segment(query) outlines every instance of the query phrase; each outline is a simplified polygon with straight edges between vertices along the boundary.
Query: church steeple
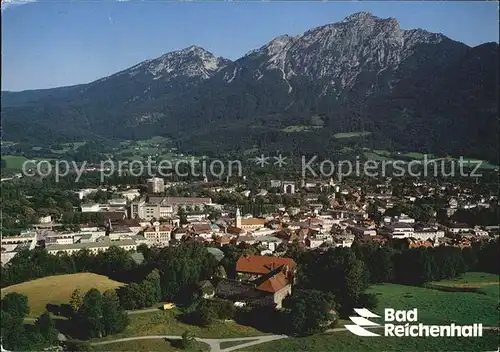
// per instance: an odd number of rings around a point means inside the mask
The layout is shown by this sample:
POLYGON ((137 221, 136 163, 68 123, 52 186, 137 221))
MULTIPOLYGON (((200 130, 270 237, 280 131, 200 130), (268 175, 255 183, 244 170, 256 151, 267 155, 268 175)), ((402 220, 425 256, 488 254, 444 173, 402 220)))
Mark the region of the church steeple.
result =
POLYGON ((237 228, 241 228, 241 215, 239 207, 237 207, 235 218, 235 225, 237 228))

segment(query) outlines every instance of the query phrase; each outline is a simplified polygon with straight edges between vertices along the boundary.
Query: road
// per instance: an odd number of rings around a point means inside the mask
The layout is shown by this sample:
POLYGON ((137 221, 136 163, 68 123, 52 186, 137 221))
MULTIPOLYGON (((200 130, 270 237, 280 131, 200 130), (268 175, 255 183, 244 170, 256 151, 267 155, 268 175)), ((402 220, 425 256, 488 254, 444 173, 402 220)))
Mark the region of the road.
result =
MULTIPOLYGON (((210 346, 210 352, 228 352, 237 350, 251 346, 268 342, 290 337, 286 335, 264 335, 264 336, 230 338, 217 339, 196 338, 197 341, 205 343, 210 346), (229 341, 242 341, 243 343, 236 346, 229 347, 224 349, 220 349, 220 343, 229 341)), ((143 336, 124 338, 94 343, 91 345, 103 345, 120 342, 124 342, 137 340, 154 339, 181 339, 181 336, 167 335, 152 335, 150 336, 143 336)), ((348 330, 344 327, 340 328, 335 328, 327 330, 326 333, 333 333, 348 330)), ((483 326, 483 330, 500 330, 500 327, 488 326, 483 326)), ((375 327, 366 327, 369 328, 383 328, 383 326, 377 326, 375 327)))
MULTIPOLYGON (((200 342, 205 343, 210 346, 210 352, 228 352, 255 345, 268 342, 285 338, 289 338, 287 335, 266 335, 264 336, 246 337, 230 338, 218 339, 198 338, 195 339, 200 342), (220 348, 220 342, 229 342, 231 341, 242 341, 243 343, 239 345, 230 347, 223 349, 220 348)), ((92 344, 93 346, 110 344, 113 343, 124 342, 137 340, 158 339, 181 339, 181 336, 169 335, 152 335, 150 336, 143 336, 124 338, 113 340, 94 343, 92 344)))

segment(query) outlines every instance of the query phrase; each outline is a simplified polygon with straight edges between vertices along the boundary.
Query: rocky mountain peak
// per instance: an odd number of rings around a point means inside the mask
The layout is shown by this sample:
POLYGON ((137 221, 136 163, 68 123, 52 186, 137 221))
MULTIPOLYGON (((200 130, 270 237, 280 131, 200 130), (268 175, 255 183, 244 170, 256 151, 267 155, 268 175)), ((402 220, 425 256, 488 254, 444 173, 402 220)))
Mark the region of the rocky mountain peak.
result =
POLYGON ((135 66, 128 70, 130 76, 134 76, 140 73, 144 73, 148 75, 152 75, 155 79, 170 79, 180 76, 195 77, 199 77, 203 79, 207 79, 211 77, 217 72, 228 64, 231 60, 215 56, 210 52, 196 45, 193 45, 186 48, 170 52, 152 60, 145 61, 135 66))
POLYGON ((345 17, 342 23, 355 22, 372 22, 377 20, 380 19, 369 12, 357 12, 345 17))

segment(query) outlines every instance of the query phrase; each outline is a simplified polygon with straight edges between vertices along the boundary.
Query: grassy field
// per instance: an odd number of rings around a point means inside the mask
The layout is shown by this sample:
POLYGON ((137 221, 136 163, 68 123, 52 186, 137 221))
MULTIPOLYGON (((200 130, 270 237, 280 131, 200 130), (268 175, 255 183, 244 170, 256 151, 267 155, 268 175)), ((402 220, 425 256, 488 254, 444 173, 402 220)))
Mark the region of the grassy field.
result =
POLYGON ((298 132, 308 132, 313 131, 313 130, 322 128, 323 126, 318 125, 314 126, 306 125, 292 125, 291 126, 287 126, 287 127, 282 129, 283 132, 291 133, 298 132))
MULTIPOLYGON (((178 347, 178 341, 171 340, 151 339, 146 340, 141 340, 122 342, 113 343, 104 345, 99 345, 93 346, 95 351, 111 351, 134 352, 138 351, 151 352, 166 352, 177 351, 182 350, 178 347)), ((184 351, 208 351, 210 347, 206 344, 198 342, 193 347, 184 351)))
POLYGON ((373 152, 363 152, 364 157, 368 160, 382 161, 387 160, 391 160, 393 159, 389 156, 387 156, 373 152))
POLYGON ((334 138, 339 139, 350 138, 357 137, 366 136, 371 134, 371 132, 345 132, 341 133, 338 133, 334 134, 334 138))
POLYGON ((498 275, 482 273, 467 273, 458 279, 431 283, 437 286, 456 286, 475 285, 481 292, 447 292, 432 288, 407 286, 391 284, 374 285, 367 291, 377 295, 379 302, 376 312, 383 314, 384 308, 405 309, 418 308, 419 320, 425 323, 443 324, 454 322, 461 324, 483 323, 484 325, 499 326, 499 316, 498 307, 499 296, 498 275))
POLYGON ((407 338, 385 337, 358 337, 347 331, 342 331, 326 334, 320 334, 302 338, 288 338, 257 345, 245 348, 244 351, 259 351, 263 352, 288 351, 333 351, 337 352, 342 351, 350 352, 383 351, 466 351, 493 351, 498 349, 498 337, 496 332, 490 331, 485 331, 482 338, 407 338))
POLYGON ((248 337, 265 335, 265 333, 250 327, 239 325, 233 322, 215 321, 210 327, 204 328, 192 325, 185 324, 179 321, 176 317, 182 313, 176 308, 169 311, 161 311, 150 313, 138 314, 130 315, 130 323, 124 332, 95 341, 99 341, 112 340, 125 337, 148 335, 182 335, 186 330, 191 332, 195 337, 216 338, 248 337))
POLYGON ((28 298, 30 309, 29 317, 37 317, 46 310, 46 304, 52 304, 57 305, 64 304, 68 304, 72 293, 78 287, 83 294, 92 288, 96 288, 103 292, 108 289, 114 289, 124 284, 111 280, 105 276, 88 273, 79 273, 73 274, 53 276, 43 278, 7 287, 1 290, 1 296, 11 292, 17 292, 26 295, 28 298))
MULTIPOLYGON (((472 287, 478 289, 481 293, 461 292, 445 292, 436 289, 389 284, 377 285, 373 286, 367 291, 378 295, 379 305, 374 311, 383 316, 384 308, 406 309, 418 308, 418 321, 427 324, 447 325, 453 321, 459 324, 466 325, 476 323, 482 323, 487 326, 499 326, 498 304, 499 296, 498 275, 483 273, 471 272, 453 280, 447 280, 431 283, 433 285, 445 287, 472 287)), ((309 337, 284 339, 249 347, 244 351, 394 351, 496 351, 499 343, 497 331, 483 331, 483 337, 471 338, 429 338, 359 337, 345 331, 335 332, 315 335, 309 337)), ((343 321, 337 326, 341 327, 347 322, 343 321)))
POLYGON ((242 344, 252 342, 257 340, 246 340, 244 341, 225 341, 220 343, 220 348, 222 349, 229 348, 235 346, 241 345, 242 344))
POLYGON ((6 155, 4 155, 0 158, 5 161, 6 165, 6 168, 13 169, 21 169, 24 163, 28 160, 26 157, 22 156, 6 155))

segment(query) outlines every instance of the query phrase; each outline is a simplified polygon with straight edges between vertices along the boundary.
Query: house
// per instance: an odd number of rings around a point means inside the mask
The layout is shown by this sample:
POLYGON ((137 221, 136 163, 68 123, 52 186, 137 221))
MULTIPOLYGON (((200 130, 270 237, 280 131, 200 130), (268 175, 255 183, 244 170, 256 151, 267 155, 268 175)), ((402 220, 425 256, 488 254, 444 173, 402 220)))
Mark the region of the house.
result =
POLYGON ((287 278, 292 279, 294 276, 296 268, 296 264, 294 260, 290 258, 263 256, 249 255, 239 257, 236 266, 236 272, 238 276, 245 275, 249 275, 252 277, 257 277, 268 274, 272 271, 283 266, 283 269, 287 278))
POLYGON ((211 239, 214 231, 210 224, 206 223, 199 223, 197 224, 193 224, 191 227, 191 232, 196 235, 201 237, 206 240, 211 239))
POLYGON ((269 250, 272 252, 274 252, 278 246, 282 241, 282 240, 276 237, 272 236, 258 236, 260 237, 255 237, 255 242, 257 242, 264 246, 269 250))
POLYGON ((371 229, 360 226, 353 225, 349 225, 348 227, 347 225, 347 231, 357 236, 364 236, 368 235, 370 236, 374 236, 378 233, 377 232, 375 229, 371 229))
POLYGON ((226 235, 221 235, 223 236, 215 236, 213 241, 216 245, 221 246, 221 247, 230 243, 231 239, 230 237, 226 235))
POLYGON ((448 231, 454 234, 460 233, 463 232, 468 232, 471 230, 470 227, 465 224, 461 223, 454 223, 447 227, 448 231))
POLYGON ((282 267, 280 267, 252 280, 243 281, 224 279, 218 279, 215 294, 218 297, 236 302, 241 302, 245 305, 258 306, 271 306, 278 309, 282 307, 282 303, 286 296, 290 295, 292 291, 292 282, 287 276, 282 267))
POLYGON ((237 237, 232 239, 231 242, 237 245, 244 242, 251 245, 255 243, 256 241, 256 240, 253 236, 246 234, 241 234, 237 237))

